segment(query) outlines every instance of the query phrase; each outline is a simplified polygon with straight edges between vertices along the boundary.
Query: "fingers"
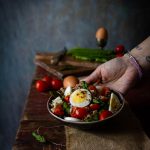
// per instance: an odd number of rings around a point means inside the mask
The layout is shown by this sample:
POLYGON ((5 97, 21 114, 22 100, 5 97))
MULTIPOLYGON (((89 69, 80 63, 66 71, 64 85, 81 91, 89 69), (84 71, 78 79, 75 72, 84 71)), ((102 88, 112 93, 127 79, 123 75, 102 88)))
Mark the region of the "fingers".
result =
POLYGON ((125 95, 127 92, 127 87, 124 86, 116 83, 117 82, 110 82, 112 83, 101 84, 101 86, 105 86, 108 87, 113 90, 122 94, 123 95, 125 95))
POLYGON ((101 78, 101 76, 100 65, 96 70, 92 72, 89 76, 84 79, 84 81, 88 82, 86 83, 91 83, 100 82, 101 78))

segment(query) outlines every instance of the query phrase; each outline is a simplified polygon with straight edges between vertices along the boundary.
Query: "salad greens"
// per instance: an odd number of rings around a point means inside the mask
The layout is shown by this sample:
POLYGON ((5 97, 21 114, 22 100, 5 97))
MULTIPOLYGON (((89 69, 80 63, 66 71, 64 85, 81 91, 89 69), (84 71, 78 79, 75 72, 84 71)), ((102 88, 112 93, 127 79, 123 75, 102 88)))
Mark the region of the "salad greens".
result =
POLYGON ((81 81, 82 88, 84 89, 88 89, 88 85, 85 81, 81 81))

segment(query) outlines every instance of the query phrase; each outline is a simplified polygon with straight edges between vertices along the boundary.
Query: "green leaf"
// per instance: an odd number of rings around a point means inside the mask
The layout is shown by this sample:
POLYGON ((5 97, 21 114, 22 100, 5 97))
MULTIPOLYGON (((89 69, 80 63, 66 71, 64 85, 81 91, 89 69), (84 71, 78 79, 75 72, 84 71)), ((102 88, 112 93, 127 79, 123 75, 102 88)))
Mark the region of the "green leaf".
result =
POLYGON ((42 136, 34 132, 32 132, 32 135, 38 142, 45 143, 46 141, 44 137, 45 136, 42 136))
POLYGON ((93 103, 98 104, 100 104, 102 110, 103 109, 108 109, 109 105, 108 102, 103 102, 102 100, 98 99, 93 99, 93 103))
POLYGON ((100 101, 96 99, 93 99, 93 103, 100 104, 100 101))
POLYGON ((63 103, 63 108, 66 114, 70 114, 70 105, 68 103, 64 102, 63 103))
POLYGON ((87 89, 88 89, 88 85, 85 81, 81 81, 82 88, 87 89))

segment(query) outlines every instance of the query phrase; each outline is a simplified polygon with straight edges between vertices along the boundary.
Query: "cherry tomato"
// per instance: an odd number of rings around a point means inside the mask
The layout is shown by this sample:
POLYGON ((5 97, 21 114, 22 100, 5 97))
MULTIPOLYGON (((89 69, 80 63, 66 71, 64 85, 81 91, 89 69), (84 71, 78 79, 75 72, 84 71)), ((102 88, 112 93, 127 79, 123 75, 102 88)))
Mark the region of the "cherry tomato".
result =
POLYGON ((58 116, 63 116, 64 115, 64 111, 62 105, 57 105, 56 108, 55 108, 53 113, 58 116))
POLYGON ((46 76, 41 79, 46 82, 47 82, 47 83, 51 89, 52 87, 52 79, 54 79, 50 76, 46 76))
POLYGON ((97 93, 97 90, 95 86, 93 85, 89 85, 88 88, 92 93, 97 93))
POLYGON ((64 101, 68 103, 70 98, 69 94, 68 96, 66 96, 64 97, 64 101))
POLYGON ((63 85, 62 80, 58 79, 56 79, 54 78, 51 83, 52 85, 52 89, 55 90, 59 90, 63 85))
POLYGON ((80 119, 84 119, 88 112, 86 108, 84 107, 81 108, 77 107, 72 107, 71 113, 71 117, 77 118, 80 119))
POLYGON ((104 102, 108 102, 109 100, 109 98, 105 96, 100 96, 100 99, 104 102))
POLYGON ((115 53, 118 54, 123 54, 125 49, 126 48, 122 45, 117 45, 115 48, 115 53))
POLYGON ((107 96, 111 91, 110 92, 110 88, 106 87, 103 87, 101 93, 102 96, 107 96))
POLYGON ((103 120, 108 117, 112 115, 113 113, 112 112, 107 110, 103 110, 100 114, 99 116, 99 120, 103 120))
POLYGON ((90 106, 89 106, 92 111, 97 110, 101 107, 100 106, 99 104, 90 104, 90 106))
POLYGON ((49 86, 48 86, 47 82, 40 80, 39 79, 36 83, 36 87, 37 91, 41 92, 45 92, 45 91, 49 90, 49 86))
POLYGON ((125 55, 121 53, 120 54, 116 54, 116 57, 121 57, 125 55))

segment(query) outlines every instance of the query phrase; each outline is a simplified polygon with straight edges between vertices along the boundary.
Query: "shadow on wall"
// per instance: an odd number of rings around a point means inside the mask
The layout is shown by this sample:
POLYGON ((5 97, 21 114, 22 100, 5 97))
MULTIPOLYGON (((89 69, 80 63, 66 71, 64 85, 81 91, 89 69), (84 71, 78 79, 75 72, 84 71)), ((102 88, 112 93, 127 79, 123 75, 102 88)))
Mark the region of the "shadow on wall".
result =
POLYGON ((19 122, 24 102, 26 98, 35 67, 33 61, 35 53, 39 51, 56 51, 61 49, 65 46, 69 48, 78 46, 83 47, 96 47, 95 34, 96 28, 103 26, 107 28, 109 33, 109 38, 107 48, 113 49, 118 44, 124 44, 126 48, 130 49, 143 40, 149 35, 150 27, 150 5, 142 1, 124 1, 116 0, 115 2, 110 0, 82 0, 78 1, 74 0, 67 0, 62 2, 57 0, 32 0, 28 1, 16 0, 0 0, 0 77, 0 149, 5 150, 10 149, 14 139, 19 122))

